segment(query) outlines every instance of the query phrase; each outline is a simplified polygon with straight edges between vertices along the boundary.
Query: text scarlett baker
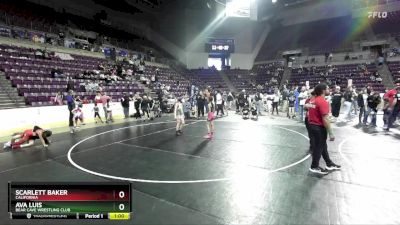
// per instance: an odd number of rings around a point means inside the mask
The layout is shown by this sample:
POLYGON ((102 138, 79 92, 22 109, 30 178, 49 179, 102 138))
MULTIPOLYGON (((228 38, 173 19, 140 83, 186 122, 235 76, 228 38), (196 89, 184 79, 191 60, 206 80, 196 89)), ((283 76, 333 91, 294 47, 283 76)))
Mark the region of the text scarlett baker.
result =
POLYGON ((68 195, 68 190, 16 190, 15 193, 16 195, 23 196, 30 195, 28 196, 37 195, 55 195, 57 196, 68 195))

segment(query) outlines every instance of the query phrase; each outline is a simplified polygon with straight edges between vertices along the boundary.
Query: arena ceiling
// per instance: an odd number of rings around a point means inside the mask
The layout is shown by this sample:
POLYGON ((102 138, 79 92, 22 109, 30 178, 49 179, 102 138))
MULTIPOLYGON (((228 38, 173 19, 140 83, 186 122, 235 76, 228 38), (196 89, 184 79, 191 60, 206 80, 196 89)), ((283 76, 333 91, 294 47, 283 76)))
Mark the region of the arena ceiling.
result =
MULTIPOLYGON (((185 8, 209 8, 213 6, 215 4, 225 4, 227 0, 152 0, 159 3, 156 4, 162 7, 169 6, 167 7, 185 6, 185 8)), ((300 5, 306 3, 310 3, 318 1, 316 0, 275 0, 277 1, 275 4, 286 6, 291 6, 300 5)), ((255 0, 261 5, 266 4, 270 5, 271 2, 272 4, 272 0, 255 0)))

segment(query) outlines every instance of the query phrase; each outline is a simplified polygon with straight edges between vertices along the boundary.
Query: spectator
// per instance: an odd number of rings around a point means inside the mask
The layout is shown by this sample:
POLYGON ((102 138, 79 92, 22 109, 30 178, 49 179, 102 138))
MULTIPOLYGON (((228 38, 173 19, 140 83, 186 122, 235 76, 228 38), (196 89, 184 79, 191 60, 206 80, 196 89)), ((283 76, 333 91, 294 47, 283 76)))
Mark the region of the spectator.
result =
POLYGON ((300 122, 304 122, 304 106, 305 102, 308 97, 308 94, 305 87, 304 86, 301 88, 301 92, 300 92, 298 97, 299 105, 299 118, 300 122))
POLYGON ((138 67, 138 70, 139 74, 143 74, 145 69, 145 65, 144 61, 141 61, 138 67))
POLYGON ((127 76, 132 76, 133 75, 133 71, 130 67, 126 72, 127 76))
POLYGON ((101 98, 101 94, 99 90, 96 94, 94 101, 96 103, 102 103, 101 98))
POLYGON ((89 104, 90 103, 86 96, 85 96, 82 101, 82 104, 89 104))
POLYGON ((60 92, 58 92, 54 98, 53 101, 54 99, 54 104, 61 105, 63 105, 63 101, 64 95, 60 92))
POLYGON ((257 115, 263 116, 262 115, 262 110, 261 112, 262 104, 262 96, 260 92, 257 92, 255 96, 256 105, 257 115))
POLYGON ((62 70, 57 67, 56 68, 51 70, 51 74, 52 78, 65 78, 65 75, 64 75, 62 70))
POLYGON ((79 85, 80 89, 84 92, 86 92, 86 86, 88 85, 88 81, 83 82, 83 79, 82 82, 79 83, 79 85))
POLYGON ((85 87, 86 91, 91 92, 99 91, 98 90, 99 86, 98 85, 96 82, 92 81, 91 81, 89 82, 85 85, 85 87))
POLYGON ((112 82, 113 83, 114 83, 120 79, 121 78, 117 78, 119 77, 114 73, 113 73, 110 78, 112 82))
POLYGON ((74 127, 74 123, 73 119, 74 115, 72 111, 75 109, 75 104, 74 95, 72 90, 70 90, 69 89, 68 94, 66 97, 67 104, 69 112, 69 123, 70 133, 74 133, 75 129, 74 127))
POLYGON ((279 115, 278 106, 280 98, 280 95, 278 90, 275 90, 275 92, 273 96, 272 105, 272 111, 271 115, 273 115, 274 111, 275 110, 276 110, 276 114, 279 115))
POLYGON ((134 97, 134 102, 135 112, 134 117, 137 119, 141 118, 142 112, 141 114, 140 106, 141 108, 142 99, 139 94, 140 93, 136 93, 134 97))
POLYGON ((350 60, 350 58, 349 53, 346 53, 344 60, 346 61, 350 60))
POLYGON ((215 102, 216 100, 217 110, 217 115, 218 117, 220 110, 223 116, 224 114, 225 116, 223 108, 223 103, 222 105, 223 101, 222 96, 220 91, 217 91, 216 97, 215 102))
POLYGON ((110 75, 106 75, 105 78, 105 82, 107 85, 112 83, 112 79, 110 75))
MULTIPOLYGON (((102 104, 105 116, 105 118, 108 118, 107 109, 107 104, 110 100, 111 99, 110 97, 105 94, 107 93, 103 93, 101 97, 100 96, 100 100, 102 104)), ((106 120, 106 124, 108 121, 109 120, 106 120)))
POLYGON ((183 104, 183 110, 185 119, 190 119, 191 105, 189 99, 190 98, 185 98, 185 100, 183 104))
POLYGON ((36 49, 34 53, 35 58, 38 59, 44 59, 44 54, 43 50, 39 49, 36 49))
POLYGON ((128 94, 125 94, 123 98, 121 100, 121 105, 122 105, 125 118, 125 119, 129 118, 129 113, 130 101, 131 99, 128 94))
POLYGON ((197 117, 200 118, 200 117, 204 117, 204 113, 205 103, 205 101, 206 103, 205 98, 203 94, 202 91, 200 91, 196 98, 197 106, 197 117))
POLYGON ((73 92, 74 88, 74 82, 72 78, 71 77, 67 77, 67 91, 68 93, 71 89, 73 92))

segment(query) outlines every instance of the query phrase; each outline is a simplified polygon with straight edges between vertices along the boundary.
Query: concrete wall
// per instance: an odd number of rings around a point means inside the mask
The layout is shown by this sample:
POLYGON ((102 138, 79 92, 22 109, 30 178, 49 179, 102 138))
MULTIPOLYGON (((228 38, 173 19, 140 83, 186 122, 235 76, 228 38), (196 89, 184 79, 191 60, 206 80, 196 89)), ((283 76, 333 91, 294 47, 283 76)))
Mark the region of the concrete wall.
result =
POLYGON ((353 9, 351 1, 347 0, 330 0, 328 1, 320 1, 315 3, 311 5, 307 5, 303 7, 291 8, 284 10, 279 14, 279 18, 282 19, 282 24, 286 26, 296 24, 310 22, 318 20, 327 19, 349 15, 351 15, 354 17, 367 17, 367 12, 370 11, 395 11, 400 10, 400 2, 394 2, 384 5, 377 5, 369 8, 353 9))
MULTIPOLYGON (((10 131, 15 132, 20 131, 31 128, 35 125, 41 126, 46 129, 51 129, 63 127, 69 126, 68 125, 69 112, 66 105, 62 106, 31 107, 29 108, 19 108, 0 110, 0 122, 2 125, 0 132, 0 137, 7 135, 9 135, 10 131)), ((87 123, 93 121, 93 113, 92 111, 94 104, 85 104, 82 109, 84 117, 87 123)), ((115 118, 121 118, 123 115, 123 110, 121 104, 118 102, 116 102, 111 104, 112 111, 115 118)), ((102 109, 100 111, 100 116, 104 119, 104 113, 102 109)), ((134 107, 130 108, 131 112, 134 112, 134 107)), ((100 103, 99 108, 103 107, 100 103)), ((133 102, 130 103, 133 105, 133 102)))
POLYGON ((231 68, 235 68, 238 67, 241 69, 251 69, 253 66, 254 61, 253 54, 249 54, 235 53, 236 54, 231 54, 231 68))
POLYGON ((384 5, 379 5, 367 8, 368 9, 356 9, 352 11, 353 18, 354 17, 367 17, 368 15, 367 13, 371 11, 372 12, 389 12, 396 11, 400 10, 400 3, 398 2, 392 2, 392 3, 384 5))
POLYGON ((187 52, 187 60, 186 64, 188 69, 198 69, 199 67, 208 68, 208 54, 204 52, 187 52))
POLYGON ((327 1, 320 1, 312 5, 308 5, 303 7, 294 8, 290 8, 281 12, 279 18, 283 19, 282 24, 286 26, 296 24, 310 22, 323 19, 326 19, 349 15, 351 14, 351 2, 348 0, 331 0, 327 1))

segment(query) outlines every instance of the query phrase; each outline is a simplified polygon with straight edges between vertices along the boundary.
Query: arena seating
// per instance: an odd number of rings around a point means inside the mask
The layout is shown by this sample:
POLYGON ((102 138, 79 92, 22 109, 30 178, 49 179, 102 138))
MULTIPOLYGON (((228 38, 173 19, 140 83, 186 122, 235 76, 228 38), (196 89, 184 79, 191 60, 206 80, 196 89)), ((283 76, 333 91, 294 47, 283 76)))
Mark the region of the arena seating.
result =
POLYGON ((281 62, 271 62, 271 63, 255 65, 253 69, 257 75, 256 80, 258 84, 265 84, 267 81, 269 84, 269 86, 274 85, 279 85, 281 81, 284 71, 284 67, 283 67, 281 62), (271 79, 273 78, 277 81, 275 84, 271 84, 271 79))
MULTIPOLYGON (((370 79, 370 75, 365 75, 359 65, 360 64, 350 64, 346 65, 337 65, 331 74, 328 74, 327 79, 331 81, 331 86, 337 83, 342 89, 347 87, 347 81, 350 77, 353 81, 353 85, 357 88, 364 87, 368 85, 377 91, 383 92, 385 89, 384 85, 370 79)), ((309 81, 311 87, 315 86, 320 82, 325 82, 325 80, 321 73, 325 73, 327 70, 326 66, 315 67, 314 73, 311 68, 304 68, 302 72, 298 69, 292 69, 292 75, 291 79, 290 84, 294 85, 303 86, 306 84, 306 81, 309 81)), ((366 65, 369 73, 371 74, 377 71, 376 65, 372 64, 366 65)))
POLYGON ((233 69, 225 71, 225 73, 228 77, 233 85, 238 91, 244 89, 245 89, 250 92, 254 91, 256 89, 255 84, 255 74, 251 72, 253 71, 247 70, 236 69, 233 69))
POLYGON ((210 86, 215 89, 218 89, 224 91, 228 91, 228 89, 227 85, 219 74, 215 69, 196 69, 194 70, 190 70, 188 74, 187 75, 190 81, 195 85, 202 88, 209 86, 210 86))
MULTIPOLYGON (((64 74, 73 78, 79 73, 88 70, 93 70, 101 63, 105 61, 104 59, 73 55, 74 60, 63 60, 51 55, 49 59, 36 59, 34 55, 34 50, 25 48, 5 45, 0 45, 0 68, 4 71, 7 78, 11 80, 13 86, 17 87, 20 95, 25 96, 27 104, 32 106, 41 105, 52 105, 51 98, 55 96, 58 91, 65 92, 67 87, 67 78, 51 78, 51 70, 56 67, 63 70, 64 74)), ((104 86, 104 91, 115 100, 119 99, 127 92, 141 92, 144 90, 139 88, 137 83, 129 81, 117 81, 113 86, 104 86)), ((94 93, 87 93, 80 87, 80 83, 85 82, 77 79, 72 79, 73 85, 77 94, 82 97, 86 97, 90 100, 94 99, 94 93)), ((97 81, 101 84, 103 82, 97 81)))
POLYGON ((266 64, 259 64, 254 66, 252 70, 236 70, 238 69, 228 70, 225 72, 229 78, 235 88, 239 91, 245 89, 249 93, 254 93, 258 91, 265 93, 270 93, 273 86, 279 86, 284 70, 280 64, 276 63, 270 63, 266 64), (273 77, 276 82, 270 82, 273 77), (264 85, 267 83, 268 81, 268 85, 264 85))
POLYGON ((395 61, 393 62, 387 62, 389 69, 392 74, 394 80, 400 79, 400 61, 395 61))
MULTIPOLYGON (((169 92, 174 94, 176 96, 184 96, 187 92, 190 85, 190 81, 185 78, 169 68, 165 68, 152 66, 146 66, 146 68, 144 72, 145 77, 149 79, 153 76, 157 74, 158 81, 160 85, 167 86, 171 87, 169 92), (158 69, 158 72, 155 71, 158 69)), ((157 87, 150 87, 153 88, 157 89, 157 87)))

